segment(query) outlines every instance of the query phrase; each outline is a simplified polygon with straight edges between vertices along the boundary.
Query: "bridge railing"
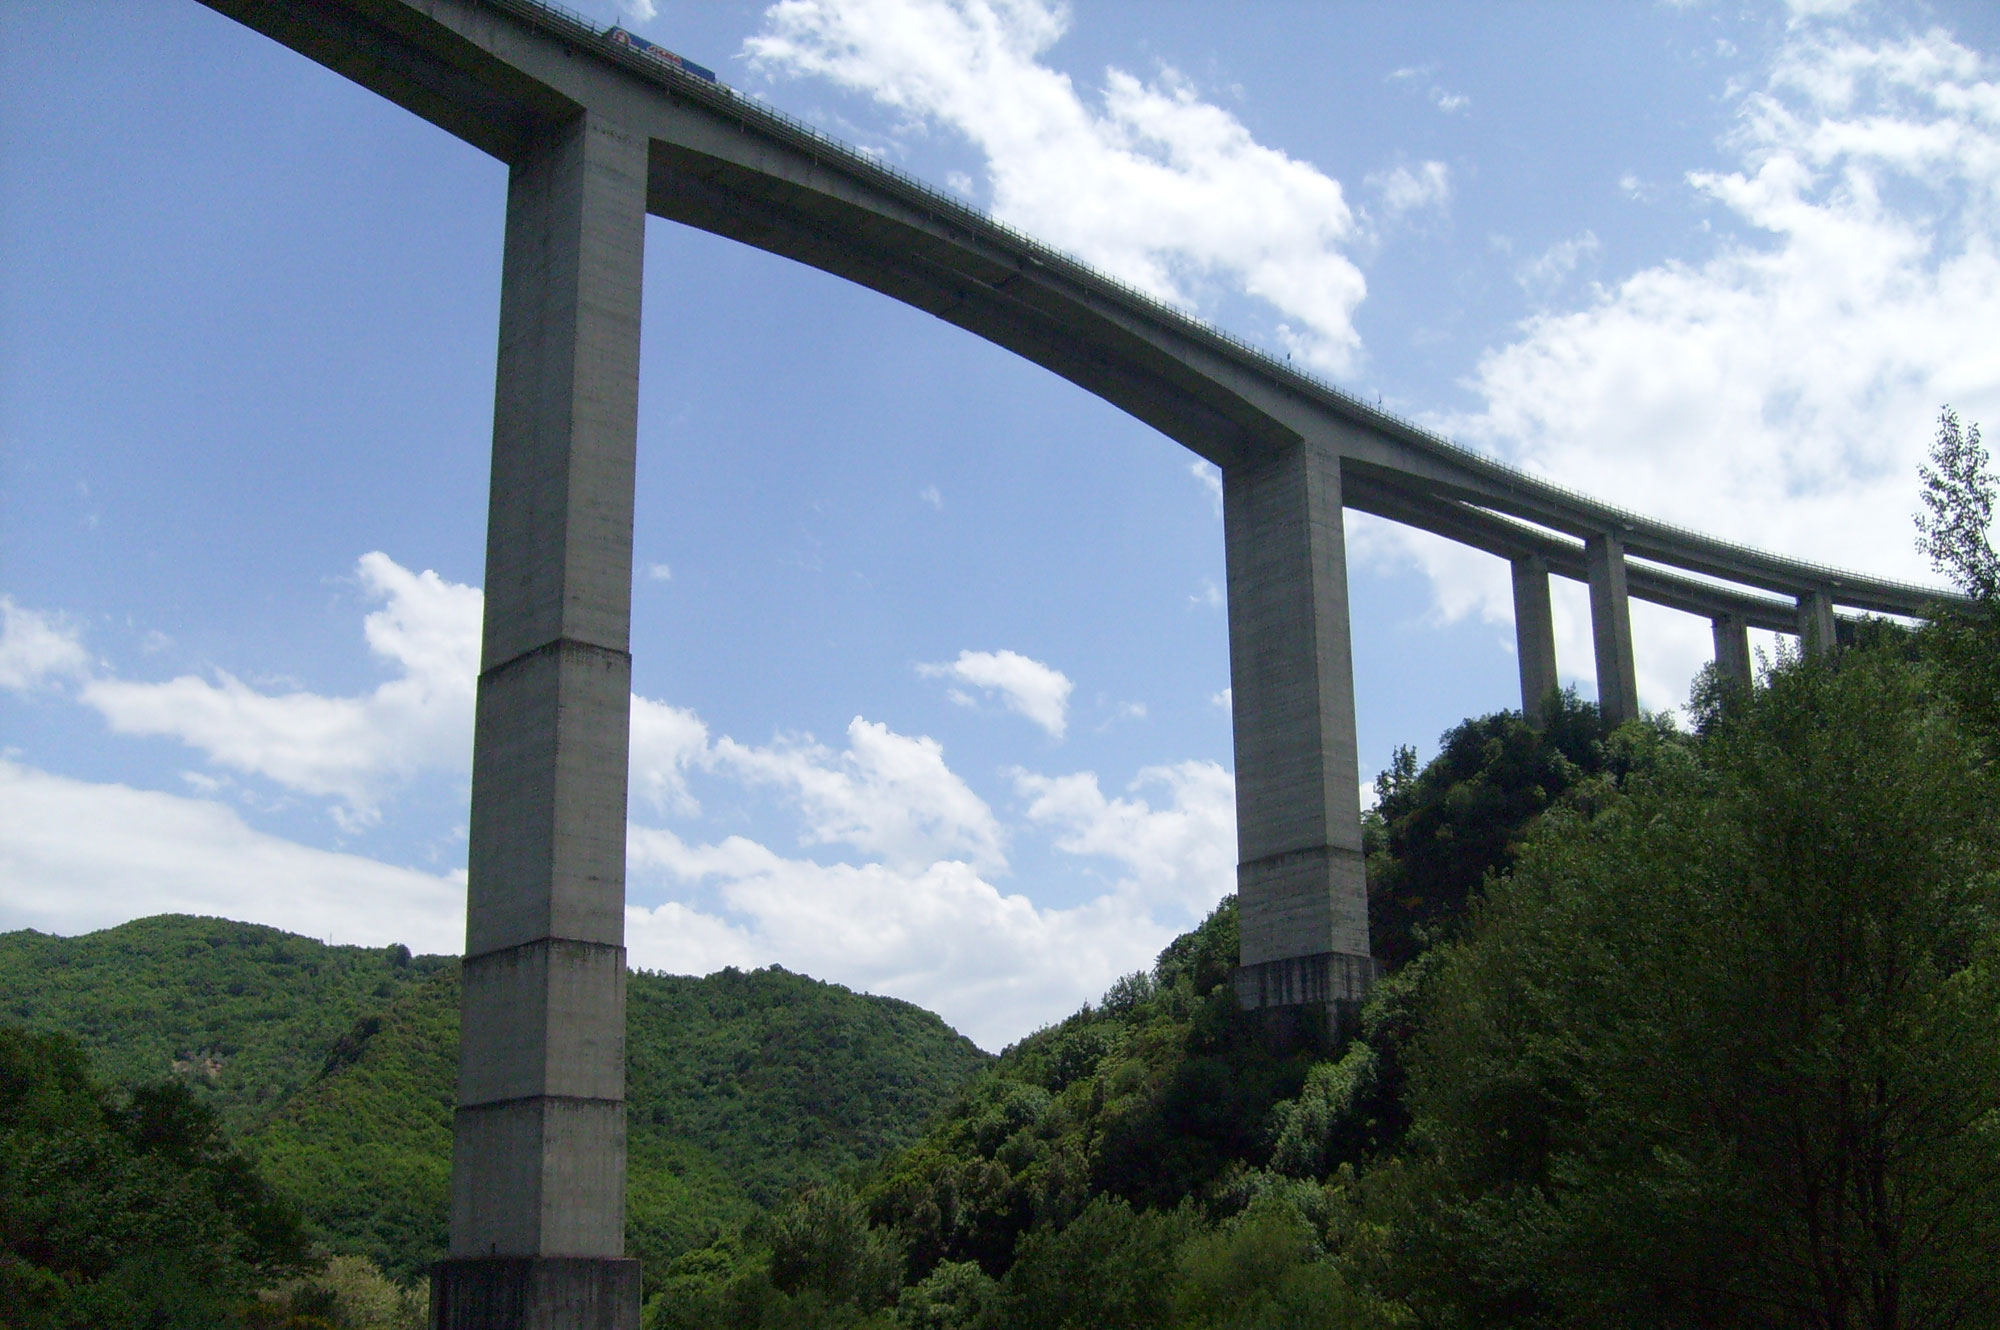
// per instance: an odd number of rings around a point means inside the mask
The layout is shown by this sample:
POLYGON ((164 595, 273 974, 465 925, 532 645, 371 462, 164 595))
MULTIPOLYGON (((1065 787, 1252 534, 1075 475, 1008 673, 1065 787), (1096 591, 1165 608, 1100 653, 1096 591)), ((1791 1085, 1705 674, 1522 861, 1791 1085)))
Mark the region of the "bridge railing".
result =
POLYGON ((1852 571, 1737 544, 1613 505, 1439 434, 1427 426, 1362 400, 1313 370, 1306 369, 1159 296, 1095 268, 1080 257, 1027 234, 981 208, 757 98, 648 57, 608 38, 589 17, 549 0, 479 0, 558 34, 711 108, 756 124, 760 129, 815 156, 823 156, 931 212, 937 221, 964 227, 977 237, 1001 239, 1039 266, 1058 269, 1071 280, 1136 306, 1194 341, 1219 344, 1266 375, 1323 398, 1344 415, 1355 416, 1403 440, 1436 451, 1506 481, 1561 500, 1608 526, 1650 531, 1700 549, 1713 550, 1805 583, 1837 587, 1867 587, 1919 602, 1962 600, 1957 592, 1857 574, 1852 571))

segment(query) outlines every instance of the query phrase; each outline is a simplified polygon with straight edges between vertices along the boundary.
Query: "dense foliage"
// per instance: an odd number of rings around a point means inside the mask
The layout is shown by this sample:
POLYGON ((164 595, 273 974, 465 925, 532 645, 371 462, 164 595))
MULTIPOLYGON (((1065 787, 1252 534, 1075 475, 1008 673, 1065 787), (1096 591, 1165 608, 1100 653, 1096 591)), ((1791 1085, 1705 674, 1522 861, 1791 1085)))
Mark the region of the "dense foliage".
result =
POLYGON ((261 1118, 318 1070, 330 1044, 366 1013, 378 1009, 451 962, 439 956, 414 957, 402 946, 378 949, 332 946, 256 924, 165 914, 78 937, 58 937, 26 930, 0 935, 0 1020, 70 1034, 82 1044, 99 1074, 117 1085, 175 1076, 218 1111, 226 1128, 239 1133, 261 1118))
MULTIPOLYGON (((106 1079, 130 1085, 170 1077, 218 1108, 276 1186, 302 1203, 311 1234, 333 1251, 363 1257, 401 1281, 415 1280, 444 1250, 459 999, 457 966, 447 959, 322 944, 262 927, 166 915, 73 939, 23 932, 0 937, 0 973, 12 1017, 77 1037, 106 1079)), ((927 1011, 772 969, 689 978, 635 972, 628 981, 629 1245, 651 1272, 807 1183, 859 1167, 909 1142, 986 1056, 927 1011)))
POLYGON ((1886 1326, 2000 1324, 2000 1106, 2000 792, 1976 745, 1933 702, 1924 671, 1883 650, 1791 666, 1711 718, 1698 750, 1658 744, 1622 786, 1543 820, 1510 879, 1493 887, 1467 939, 1435 959, 1411 1067, 1413 1132, 1401 1269, 1408 1297, 1436 1324, 1886 1326))
POLYGON ((1603 770, 1607 757, 1596 706, 1566 691, 1550 697, 1543 725, 1531 726, 1519 712, 1506 711, 1467 720, 1442 735, 1439 753, 1419 772, 1413 748, 1398 747, 1391 768, 1376 779, 1378 801, 1370 819, 1372 851, 1368 868, 1371 949, 1392 970, 1411 960, 1462 915, 1487 874, 1510 869, 1518 841, 1536 817, 1579 781, 1603 770))
MULTIPOLYGON (((628 1247, 656 1277, 680 1251, 702 1244, 806 1183, 852 1169, 908 1142, 985 1057, 933 1015, 907 1003, 859 994, 773 968, 748 973, 731 969, 702 979, 635 972, 628 981, 628 1247)), ((337 1042, 323 1072, 251 1136, 273 1180, 303 1199, 317 1231, 340 1250, 366 1254, 398 1277, 413 1277, 443 1255, 460 991, 454 967, 357 1026, 337 1042)))
POLYGON ((23 1330, 89 1330, 109 1326, 143 1326, 166 1330, 212 1330, 238 1313, 256 1287, 310 1265, 305 1233, 294 1210, 261 1180, 248 1160, 227 1142, 212 1110, 197 1101, 186 1085, 169 1081, 114 1094, 94 1080, 75 1041, 0 1025, 0 1323, 23 1330))
POLYGON ((653 1330, 702 1326, 1203 1328, 1217 1326, 1923 1326, 2000 1325, 2000 953, 2000 790, 1991 741, 1928 635, 1871 625, 1829 661, 1781 656, 1749 694, 1702 682, 1690 734, 1650 721, 1604 735, 1572 700, 1546 733, 1504 714, 1458 726, 1428 768, 1387 773, 1370 883, 1407 928, 1408 960, 1379 985, 1354 1040, 1300 1044, 1236 1009, 1227 979, 1236 951, 1232 902, 1093 1007, 1010 1048, 913 1147, 847 1186, 822 1187, 676 1261, 646 1312, 653 1330))

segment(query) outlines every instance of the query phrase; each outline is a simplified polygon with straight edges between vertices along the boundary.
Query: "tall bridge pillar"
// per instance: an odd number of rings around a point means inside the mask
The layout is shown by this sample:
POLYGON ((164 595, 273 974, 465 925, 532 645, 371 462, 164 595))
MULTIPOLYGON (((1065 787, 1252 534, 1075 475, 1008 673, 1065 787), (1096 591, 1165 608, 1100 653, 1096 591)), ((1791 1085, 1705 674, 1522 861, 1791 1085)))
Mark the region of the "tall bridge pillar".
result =
POLYGON ((1546 705, 1559 687, 1547 558, 1540 555, 1528 555, 1512 559, 1513 601, 1523 713, 1529 724, 1539 729, 1544 724, 1546 705))
POLYGON ((637 1330, 639 1263, 623 1257, 625 1162, 624 1049, 624 868, 630 679, 629 634, 634 469, 647 142, 588 112, 549 133, 511 165, 504 250, 482 662, 476 709, 460 1062, 451 1185, 450 1257, 434 1271, 432 1325, 440 1330, 637 1330))
POLYGON ((1586 540, 1586 557, 1600 713, 1605 727, 1612 728, 1639 716, 1623 541, 1614 533, 1602 533, 1586 540))
POLYGON ((1234 985, 1244 1007, 1320 1007, 1336 1018, 1364 998, 1373 980, 1359 809, 1359 789, 1339 458, 1302 444, 1279 456, 1225 468, 1223 481, 1239 854, 1240 960, 1234 985))
POLYGON ((1836 644, 1836 622, 1831 593, 1823 589, 1816 589, 1798 597, 1799 630, 1805 654, 1809 656, 1818 656, 1832 653, 1836 644))

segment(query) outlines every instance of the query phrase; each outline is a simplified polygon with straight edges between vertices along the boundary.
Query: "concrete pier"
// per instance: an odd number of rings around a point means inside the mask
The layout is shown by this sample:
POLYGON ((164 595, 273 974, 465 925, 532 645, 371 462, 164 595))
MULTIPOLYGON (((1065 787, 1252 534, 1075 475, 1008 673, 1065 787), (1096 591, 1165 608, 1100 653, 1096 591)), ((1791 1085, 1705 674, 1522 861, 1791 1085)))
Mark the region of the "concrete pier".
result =
POLYGON ((460 1064, 451 1191, 450 1258, 434 1271, 432 1325, 443 1330, 636 1330, 639 1310, 638 1263, 624 1258, 624 863, 630 681, 629 626, 640 303, 647 173, 647 141, 586 112, 537 139, 511 166, 504 252, 482 662, 476 717, 460 1064))
POLYGON ((1748 636, 1748 623, 1742 615, 1721 615, 1711 619, 1716 671, 1721 680, 1730 686, 1748 690, 1753 684, 1754 674, 1748 636))
POLYGON ((1523 715, 1533 727, 1542 728, 1549 699, 1559 689, 1550 589, 1548 559, 1538 554, 1512 559, 1512 586, 1523 715))
POLYGON ((1798 597, 1799 632, 1805 654, 1811 656, 1830 654, 1835 648, 1837 641, 1834 605, 1830 592, 1822 589, 1817 589, 1798 597))
POLYGON ((1245 1007, 1324 1007, 1336 1020, 1364 997, 1373 980, 1361 836, 1340 459, 1302 444, 1278 455, 1224 468, 1224 510, 1239 849, 1240 967, 1235 980, 1245 1007))
POLYGON ((1615 534, 1607 532, 1587 539, 1585 548, 1600 710, 1604 725, 1609 729, 1639 717, 1636 683, 1636 664, 1633 650, 1623 541, 1615 534))

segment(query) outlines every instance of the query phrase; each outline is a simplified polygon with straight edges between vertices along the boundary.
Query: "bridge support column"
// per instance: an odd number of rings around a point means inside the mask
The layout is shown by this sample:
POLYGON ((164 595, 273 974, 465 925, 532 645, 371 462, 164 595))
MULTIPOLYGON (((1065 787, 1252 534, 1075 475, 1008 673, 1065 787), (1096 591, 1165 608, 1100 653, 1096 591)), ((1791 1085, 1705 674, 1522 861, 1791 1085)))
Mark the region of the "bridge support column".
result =
POLYGON ((623 911, 630 674, 631 539, 647 143, 588 113, 549 134, 511 167, 504 253, 482 662, 476 713, 460 1061, 451 1186, 450 1257, 433 1272, 432 1325, 440 1330, 637 1330, 640 1272, 623 1254, 625 1164, 623 911))
POLYGON ((1753 684, 1753 668, 1749 642, 1747 621, 1739 614, 1716 615, 1712 620, 1715 667, 1720 680, 1727 685, 1747 691, 1753 684))
POLYGON ((1523 713, 1529 724, 1538 729, 1544 724, 1547 704, 1559 687, 1547 558, 1540 555, 1527 555, 1512 560, 1513 601, 1523 713))
POLYGON ((1279 456, 1224 469, 1224 507, 1239 850, 1240 961, 1235 988, 1245 1008, 1319 1008, 1336 1021, 1349 1018, 1373 982, 1359 810, 1359 790, 1339 459, 1302 445, 1279 456))
POLYGON ((1819 656, 1829 654, 1834 650, 1837 640, 1834 607, 1830 592, 1822 589, 1811 591, 1798 598, 1799 631, 1806 656, 1819 656))
POLYGON ((1600 712, 1604 726, 1611 729, 1639 716, 1623 542, 1615 533, 1605 533, 1586 540, 1586 556, 1600 712))

